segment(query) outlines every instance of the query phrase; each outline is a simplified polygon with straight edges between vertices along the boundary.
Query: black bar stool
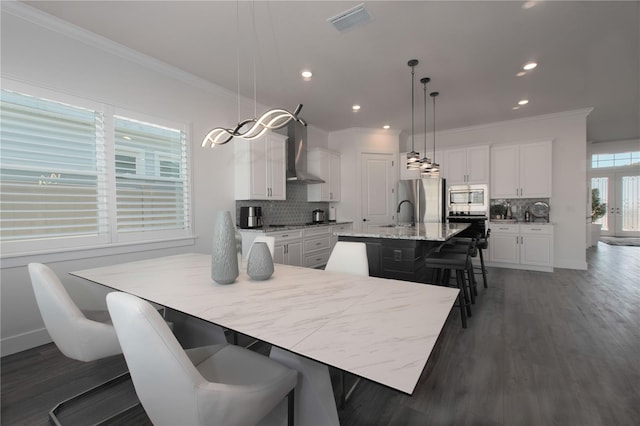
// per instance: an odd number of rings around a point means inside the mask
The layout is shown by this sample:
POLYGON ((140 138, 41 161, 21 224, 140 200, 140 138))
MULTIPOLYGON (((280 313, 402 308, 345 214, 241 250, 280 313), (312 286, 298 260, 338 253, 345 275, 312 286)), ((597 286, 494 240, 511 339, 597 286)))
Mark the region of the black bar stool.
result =
POLYGON ((477 241, 477 246, 480 258, 481 266, 481 270, 483 278, 483 282, 484 288, 488 288, 487 281, 486 273, 486 269, 484 261, 483 250, 488 249, 489 240, 491 229, 488 229, 485 236, 477 241))
MULTIPOLYGON (((473 258, 478 256, 479 250, 477 246, 478 242, 482 235, 478 234, 477 235, 474 242, 470 246, 471 238, 465 237, 457 237, 450 240, 442 246, 441 251, 449 253, 456 253, 463 254, 468 251, 470 257, 473 258)), ((478 294, 477 289, 477 282, 475 278, 473 263, 469 260, 469 267, 466 271, 468 280, 471 303, 475 305, 475 298, 478 294)))
POLYGON ((466 239, 467 246, 466 247, 461 243, 454 244, 463 250, 455 251, 447 251, 447 247, 454 247, 454 245, 445 243, 427 255, 425 259, 425 266, 434 270, 431 283, 440 285, 451 286, 450 281, 451 271, 455 271, 456 281, 456 286, 460 291, 458 298, 458 305, 460 309, 462 324, 463 328, 467 328, 467 317, 472 317, 471 308, 471 296, 466 289, 472 290, 467 284, 470 280, 465 279, 465 271, 469 271, 472 266, 470 258, 470 254, 475 248, 475 239, 466 239))

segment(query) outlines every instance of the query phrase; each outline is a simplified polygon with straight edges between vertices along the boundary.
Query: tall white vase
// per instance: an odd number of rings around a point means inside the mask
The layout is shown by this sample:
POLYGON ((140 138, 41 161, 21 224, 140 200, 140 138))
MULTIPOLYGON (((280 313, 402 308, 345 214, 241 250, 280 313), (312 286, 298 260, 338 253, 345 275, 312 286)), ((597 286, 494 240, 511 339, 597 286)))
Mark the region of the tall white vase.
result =
POLYGON ((217 215, 216 222, 214 226, 213 237, 212 263, 211 268, 211 276, 214 281, 220 284, 229 284, 234 282, 239 274, 236 240, 236 234, 230 211, 220 211, 217 215))

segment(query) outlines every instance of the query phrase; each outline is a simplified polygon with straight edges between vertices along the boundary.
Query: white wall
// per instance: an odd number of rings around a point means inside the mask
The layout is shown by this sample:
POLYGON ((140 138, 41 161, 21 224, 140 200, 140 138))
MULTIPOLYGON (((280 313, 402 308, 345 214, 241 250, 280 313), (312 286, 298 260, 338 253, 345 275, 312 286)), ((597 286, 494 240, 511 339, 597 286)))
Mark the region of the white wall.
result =
MULTIPOLYGON (((231 126, 237 122, 236 95, 220 89, 212 85, 109 42, 29 9, 2 2, 1 42, 2 64, 2 77, 76 96, 95 100, 154 116, 188 124, 191 132, 191 153, 195 241, 182 242, 187 246, 166 248, 161 245, 148 245, 110 250, 85 251, 80 253, 32 256, 20 259, 3 260, 0 278, 2 356, 50 341, 45 330, 36 305, 25 265, 29 262, 41 262, 50 264, 77 298, 103 305, 104 291, 71 281, 67 273, 74 270, 183 252, 210 252, 213 218, 217 210, 235 210, 233 179, 233 143, 211 149, 200 148, 200 141, 207 131, 218 125, 231 126)), ((250 100, 241 109, 248 114, 253 112, 253 105, 250 100)), ((318 132, 316 138, 319 144, 327 144, 322 132, 318 132)))
POLYGON ((390 153, 397 157, 399 148, 399 133, 389 130, 367 129, 354 128, 342 131, 330 133, 328 137, 328 145, 330 149, 341 153, 341 202, 332 204, 336 209, 337 220, 353 220, 355 230, 361 226, 361 198, 360 194, 361 182, 361 153, 390 153))
MULTIPOLYGON (((547 140, 552 140, 553 150, 552 186, 553 196, 550 200, 551 210, 551 220, 555 223, 554 264, 557 268, 587 269, 585 246, 586 238, 584 226, 587 214, 585 208, 588 199, 587 172, 586 118, 591 109, 586 109, 488 124, 439 132, 436 133, 437 150, 443 150, 465 146, 480 145, 513 144, 547 140)), ((410 145, 410 140, 404 138, 401 144, 406 151, 410 145)), ((415 137, 415 141, 423 141, 418 146, 423 147, 424 135, 420 134, 415 137)), ((430 137, 427 146, 433 146, 430 137)))

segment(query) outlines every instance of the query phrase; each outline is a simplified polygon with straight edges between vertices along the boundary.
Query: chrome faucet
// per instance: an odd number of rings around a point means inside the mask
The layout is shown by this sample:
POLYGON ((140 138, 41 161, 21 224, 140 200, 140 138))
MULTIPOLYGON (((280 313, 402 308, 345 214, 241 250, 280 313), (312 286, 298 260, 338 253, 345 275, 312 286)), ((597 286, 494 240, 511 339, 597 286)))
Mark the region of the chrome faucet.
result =
MULTIPOLYGON (((398 205, 397 209, 397 213, 400 213, 401 207, 405 202, 409 203, 410 204, 412 209, 411 220, 411 226, 415 226, 414 207, 415 209, 414 203, 408 199, 406 199, 401 201, 398 205)), ((396 225, 398 222, 398 215, 396 215, 396 225)))

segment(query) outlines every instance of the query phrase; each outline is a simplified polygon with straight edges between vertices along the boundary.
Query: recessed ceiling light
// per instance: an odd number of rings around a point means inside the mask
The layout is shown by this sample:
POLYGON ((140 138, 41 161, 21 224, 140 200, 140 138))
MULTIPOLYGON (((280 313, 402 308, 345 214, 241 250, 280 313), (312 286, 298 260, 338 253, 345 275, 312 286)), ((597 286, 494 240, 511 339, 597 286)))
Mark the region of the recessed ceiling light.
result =
POLYGON ((523 3, 521 7, 524 9, 528 9, 532 8, 537 5, 538 1, 530 0, 532 1, 527 1, 523 3))
POLYGON ((301 76, 306 80, 311 79, 312 75, 313 75, 311 71, 307 70, 303 70, 301 73, 301 76))
POLYGON ((517 106, 512 107, 513 110, 517 110, 521 107, 517 106))
POLYGON ((356 104, 357 105, 353 105, 352 108, 353 111, 359 111, 361 108, 361 106, 356 104))
POLYGON ((520 77, 525 75, 527 74, 526 71, 521 71, 517 73, 516 76, 520 77))
POLYGON ((384 124, 383 129, 389 129, 390 127, 390 125, 385 125, 384 124))
POLYGON ((131 140, 131 137, 127 136, 123 136, 123 139, 127 140, 131 140))
POLYGON ((537 67, 537 63, 535 62, 530 62, 526 64, 523 67, 524 70, 531 70, 537 67))
POLYGON ((524 105, 528 104, 529 101, 527 99, 524 99, 519 101, 518 102, 519 105, 524 105))

